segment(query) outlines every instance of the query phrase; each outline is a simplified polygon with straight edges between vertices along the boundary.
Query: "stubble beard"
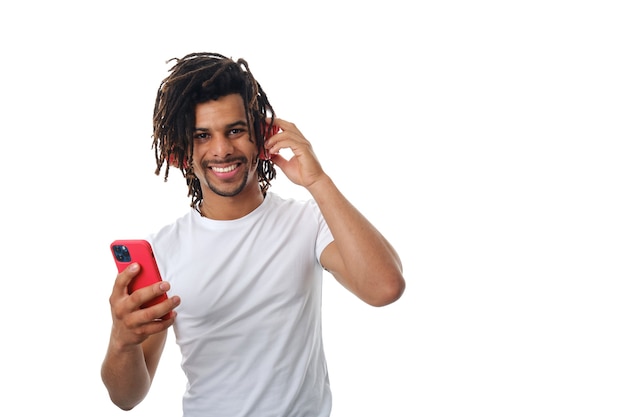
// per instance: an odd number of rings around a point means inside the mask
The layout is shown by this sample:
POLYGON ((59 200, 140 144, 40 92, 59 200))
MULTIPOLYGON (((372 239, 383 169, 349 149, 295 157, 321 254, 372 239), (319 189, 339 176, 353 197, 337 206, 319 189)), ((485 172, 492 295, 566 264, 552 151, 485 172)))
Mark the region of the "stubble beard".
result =
MULTIPOLYGON (((211 182, 207 176, 205 176, 204 180, 210 190, 214 193, 220 196, 225 197, 232 197, 237 195, 243 191, 246 187, 251 169, 247 169, 248 161, 249 160, 245 159, 240 161, 243 165, 247 167, 244 173, 244 175, 241 181, 235 189, 231 190, 220 189, 216 184, 211 182)), ((211 168, 205 167, 206 170, 211 168)))

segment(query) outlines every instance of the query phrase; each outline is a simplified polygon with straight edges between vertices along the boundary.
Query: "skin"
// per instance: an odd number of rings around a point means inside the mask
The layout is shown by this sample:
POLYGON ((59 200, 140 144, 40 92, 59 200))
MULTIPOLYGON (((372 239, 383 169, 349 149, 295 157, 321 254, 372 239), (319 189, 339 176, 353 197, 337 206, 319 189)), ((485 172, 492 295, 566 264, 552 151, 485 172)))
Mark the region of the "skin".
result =
MULTIPOLYGON (((403 293, 405 286, 400 259, 395 250, 371 223, 345 198, 322 168, 309 142, 294 124, 281 119, 274 119, 282 131, 266 140, 265 146, 273 161, 290 181, 307 189, 318 205, 335 239, 321 254, 321 263, 342 285, 371 306, 384 306, 397 300, 403 293), (279 155, 280 149, 290 149, 294 155, 288 160, 279 155)), ((232 220, 246 215, 262 204, 263 198, 256 176, 258 153, 252 135, 245 122, 246 116, 241 96, 233 94, 195 106, 196 128, 194 136, 194 171, 200 182, 205 203, 201 207, 202 216, 218 220, 232 220)), ((175 309, 181 302, 179 297, 173 296, 158 305, 144 309, 139 308, 145 302, 169 290, 169 283, 163 282, 128 294, 128 285, 137 272, 136 265, 131 265, 117 276, 110 299, 113 322, 109 345, 102 367, 102 378, 112 400, 120 408, 128 410, 140 403, 148 392, 156 371, 166 340, 167 330, 174 322, 176 315, 175 309), (169 311, 174 312, 170 320, 156 321, 169 311)))
POLYGON ((258 151, 246 122, 246 115, 242 98, 237 94, 232 94, 216 100, 196 105, 196 129, 194 133, 194 150, 193 155, 195 175, 200 181, 205 204, 201 204, 201 213, 206 217, 218 220, 230 220, 242 217, 257 208, 264 200, 258 184, 256 171, 258 160, 258 151))

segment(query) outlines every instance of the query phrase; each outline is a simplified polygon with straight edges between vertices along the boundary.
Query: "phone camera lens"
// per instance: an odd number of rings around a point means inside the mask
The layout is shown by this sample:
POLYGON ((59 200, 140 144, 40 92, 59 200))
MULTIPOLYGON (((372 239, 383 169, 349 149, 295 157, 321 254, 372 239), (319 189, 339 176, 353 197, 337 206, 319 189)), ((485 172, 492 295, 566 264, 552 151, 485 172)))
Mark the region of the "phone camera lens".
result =
POLYGON ((130 254, 128 249, 126 246, 122 245, 114 245, 113 250, 114 254, 117 260, 121 262, 130 262, 131 260, 130 254))

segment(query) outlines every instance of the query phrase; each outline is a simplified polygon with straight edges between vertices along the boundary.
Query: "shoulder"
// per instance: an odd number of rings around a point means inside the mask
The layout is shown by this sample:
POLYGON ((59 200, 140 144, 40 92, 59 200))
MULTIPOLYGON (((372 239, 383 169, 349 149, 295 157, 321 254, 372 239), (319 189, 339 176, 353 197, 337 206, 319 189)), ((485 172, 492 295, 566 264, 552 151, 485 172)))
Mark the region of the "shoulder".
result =
POLYGON ((273 193, 268 192, 266 197, 267 203, 267 210, 271 210, 273 212, 280 210, 293 213, 306 211, 311 212, 319 211, 317 204, 314 199, 303 199, 285 198, 273 193))
POLYGON ((193 209, 189 209, 191 210, 174 221, 162 227, 158 230, 148 236, 148 239, 153 246, 159 246, 166 242, 170 242, 180 235, 182 230, 189 229, 194 221, 194 217, 199 214, 193 209))

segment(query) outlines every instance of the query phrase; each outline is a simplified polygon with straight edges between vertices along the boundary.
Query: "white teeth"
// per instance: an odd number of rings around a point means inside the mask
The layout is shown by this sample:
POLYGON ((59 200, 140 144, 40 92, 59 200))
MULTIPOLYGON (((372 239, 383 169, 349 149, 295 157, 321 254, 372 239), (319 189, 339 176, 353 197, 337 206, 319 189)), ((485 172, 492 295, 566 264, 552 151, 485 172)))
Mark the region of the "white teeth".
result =
POLYGON ((216 172, 220 173, 224 173, 232 171, 236 168, 237 164, 226 167, 212 167, 212 169, 216 172))

